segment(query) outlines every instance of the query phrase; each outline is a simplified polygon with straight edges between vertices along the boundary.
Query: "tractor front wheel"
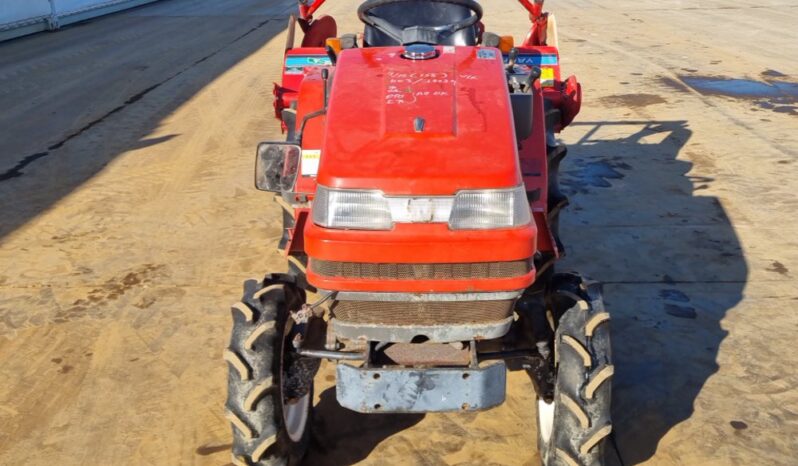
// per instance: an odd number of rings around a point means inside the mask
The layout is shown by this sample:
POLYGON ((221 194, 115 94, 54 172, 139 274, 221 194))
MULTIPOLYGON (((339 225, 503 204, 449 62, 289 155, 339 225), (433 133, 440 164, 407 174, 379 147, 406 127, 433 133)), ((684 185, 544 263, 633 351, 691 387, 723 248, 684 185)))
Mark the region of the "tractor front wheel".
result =
POLYGON ((307 449, 313 396, 313 377, 318 367, 318 361, 299 357, 293 349, 292 340, 296 333, 294 323, 290 316, 290 310, 299 310, 305 299, 304 292, 289 283, 267 277, 262 283, 252 280, 246 281, 243 300, 232 307, 233 326, 230 344, 223 357, 229 365, 226 416, 233 428, 232 462, 237 466, 297 465, 307 449))
POLYGON ((552 279, 548 302, 551 312, 551 324, 555 329, 554 338, 556 379, 553 400, 538 399, 538 445, 543 466, 563 465, 568 466, 599 466, 604 464, 604 443, 611 431, 610 405, 611 393, 611 379, 614 371, 611 361, 609 314, 604 310, 600 284, 589 283, 573 274, 557 274, 552 279))

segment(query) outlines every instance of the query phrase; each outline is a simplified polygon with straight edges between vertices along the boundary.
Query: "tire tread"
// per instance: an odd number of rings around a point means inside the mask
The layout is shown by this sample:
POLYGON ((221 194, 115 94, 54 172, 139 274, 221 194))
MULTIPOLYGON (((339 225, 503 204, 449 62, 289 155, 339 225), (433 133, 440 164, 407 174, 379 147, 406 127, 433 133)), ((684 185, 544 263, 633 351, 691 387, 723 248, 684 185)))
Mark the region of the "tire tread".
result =
POLYGON ((259 466, 273 466, 299 463, 310 438, 307 431, 300 442, 291 442, 282 424, 282 414, 280 410, 279 391, 272 389, 279 384, 279 377, 275 372, 277 365, 275 359, 282 344, 282 333, 288 313, 288 306, 295 302, 291 299, 304 299, 303 294, 292 285, 267 277, 263 281, 249 280, 245 282, 243 299, 231 307, 233 325, 230 343, 223 357, 229 363, 228 384, 228 395, 225 413, 233 428, 232 460, 234 465, 259 466), (241 377, 239 370, 242 366, 247 368, 248 377, 241 377))
POLYGON ((601 295, 601 284, 590 282, 572 274, 556 274, 551 281, 557 284, 551 312, 559 317, 554 336, 554 348, 556 373, 555 390, 554 424, 549 441, 539 437, 540 455, 544 466, 602 466, 603 462, 605 440, 612 430, 610 415, 611 381, 613 370, 611 359, 609 313, 605 311, 601 295))

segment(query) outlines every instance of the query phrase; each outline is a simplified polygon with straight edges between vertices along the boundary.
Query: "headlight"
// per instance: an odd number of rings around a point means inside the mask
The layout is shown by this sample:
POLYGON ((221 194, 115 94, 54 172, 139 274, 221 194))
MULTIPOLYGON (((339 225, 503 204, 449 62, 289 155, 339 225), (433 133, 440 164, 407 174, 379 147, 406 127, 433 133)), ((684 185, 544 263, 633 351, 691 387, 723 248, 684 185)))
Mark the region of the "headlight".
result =
POLYGON ((453 207, 449 220, 449 227, 457 230, 468 229, 489 229, 514 227, 527 224, 531 221, 530 210, 524 187, 520 186, 515 188, 506 190, 496 190, 462 191, 457 193, 454 200, 453 207))
POLYGON ((455 196, 427 197, 406 197, 396 196, 386 197, 381 191, 349 190, 337 190, 319 186, 312 207, 313 222, 326 228, 376 230, 391 230, 395 223, 448 223, 450 228, 456 230, 509 228, 528 224, 531 220, 530 211, 523 185, 512 189, 460 191, 455 196))
POLYGON ((387 230, 393 229, 393 222, 388 204, 383 194, 377 191, 334 190, 319 185, 312 207, 312 214, 314 223, 328 228, 349 229, 387 230))

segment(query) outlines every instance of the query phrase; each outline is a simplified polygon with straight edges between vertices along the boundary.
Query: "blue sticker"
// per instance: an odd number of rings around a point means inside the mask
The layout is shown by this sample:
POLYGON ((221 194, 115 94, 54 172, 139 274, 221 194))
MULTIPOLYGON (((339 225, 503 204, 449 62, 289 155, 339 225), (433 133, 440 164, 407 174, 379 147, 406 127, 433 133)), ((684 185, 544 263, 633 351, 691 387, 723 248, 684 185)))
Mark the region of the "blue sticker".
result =
POLYGON ((491 49, 478 49, 477 52, 477 58, 480 59, 495 59, 496 57, 496 51, 491 49))
MULTIPOLYGON (((531 66, 558 66, 558 60, 557 55, 553 54, 518 54, 515 64, 531 66)), ((509 61, 508 57, 504 56, 505 64, 509 61)))
POLYGON ((302 74, 303 68, 307 67, 322 66, 330 66, 332 63, 329 57, 325 55, 309 55, 305 56, 301 55, 294 55, 286 57, 285 68, 285 74, 302 74))

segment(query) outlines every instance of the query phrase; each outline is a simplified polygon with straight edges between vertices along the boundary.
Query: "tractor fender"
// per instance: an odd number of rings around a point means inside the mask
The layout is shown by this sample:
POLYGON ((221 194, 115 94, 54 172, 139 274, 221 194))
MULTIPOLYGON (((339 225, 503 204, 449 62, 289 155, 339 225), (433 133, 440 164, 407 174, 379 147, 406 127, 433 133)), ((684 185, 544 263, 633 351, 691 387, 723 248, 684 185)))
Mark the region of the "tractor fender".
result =
POLYGON ((326 39, 337 37, 337 24, 335 20, 332 16, 324 15, 317 19, 313 19, 310 23, 300 20, 299 24, 304 32, 304 35, 301 46, 304 48, 313 47, 325 47, 326 39))
POLYGON ((570 124, 581 110, 582 98, 582 91, 581 84, 577 81, 576 77, 572 75, 563 83, 561 104, 560 109, 562 113, 561 122, 562 128, 564 128, 570 124))

